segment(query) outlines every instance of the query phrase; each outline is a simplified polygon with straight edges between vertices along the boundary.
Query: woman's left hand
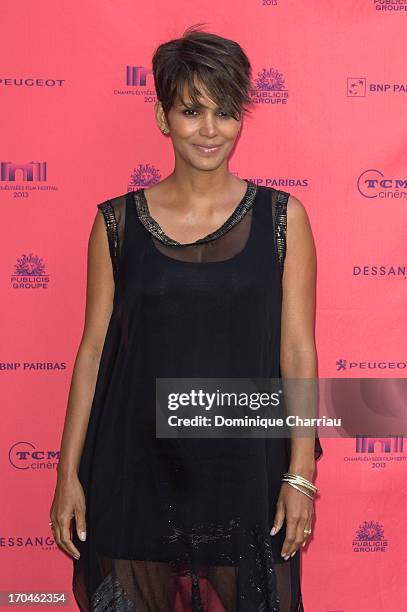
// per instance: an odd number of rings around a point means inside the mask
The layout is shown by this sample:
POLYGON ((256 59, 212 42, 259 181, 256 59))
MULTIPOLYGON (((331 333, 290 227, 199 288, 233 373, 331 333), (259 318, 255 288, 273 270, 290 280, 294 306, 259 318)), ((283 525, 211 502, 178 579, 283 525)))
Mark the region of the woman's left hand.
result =
POLYGON ((300 547, 305 545, 308 534, 304 533, 304 529, 311 529, 311 524, 314 511, 314 501, 288 484, 283 482, 280 491, 279 497, 276 506, 276 511, 271 535, 275 535, 281 528, 286 518, 286 536, 282 547, 281 554, 286 560, 295 554, 300 547))

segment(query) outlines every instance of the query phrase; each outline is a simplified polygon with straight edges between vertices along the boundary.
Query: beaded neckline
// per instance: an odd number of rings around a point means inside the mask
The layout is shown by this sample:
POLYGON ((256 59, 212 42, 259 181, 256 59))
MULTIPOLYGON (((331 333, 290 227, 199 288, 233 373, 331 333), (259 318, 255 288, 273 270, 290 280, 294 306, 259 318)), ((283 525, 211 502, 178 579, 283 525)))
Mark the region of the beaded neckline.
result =
POLYGON ((147 230, 163 243, 167 245, 182 246, 191 246, 204 243, 215 239, 223 235, 240 221, 243 216, 251 207, 254 201, 257 191, 257 185, 250 180, 244 179, 247 184, 245 194, 227 220, 223 223, 221 227, 202 238, 190 243, 181 243, 167 236, 158 223, 151 215, 149 209, 147 200, 144 191, 143 187, 133 192, 138 215, 139 219, 147 230))

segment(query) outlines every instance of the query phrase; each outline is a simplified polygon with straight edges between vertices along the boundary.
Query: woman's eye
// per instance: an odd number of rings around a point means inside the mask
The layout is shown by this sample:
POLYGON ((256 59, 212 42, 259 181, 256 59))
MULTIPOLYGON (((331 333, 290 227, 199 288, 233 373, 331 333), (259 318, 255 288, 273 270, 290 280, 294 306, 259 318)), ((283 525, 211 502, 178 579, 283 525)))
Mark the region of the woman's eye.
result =
MULTIPOLYGON (((194 109, 184 109, 182 112, 185 116, 192 117, 197 115, 199 111, 194 109)), ((223 118, 228 118, 231 116, 225 111, 218 111, 218 115, 222 117, 223 118)))

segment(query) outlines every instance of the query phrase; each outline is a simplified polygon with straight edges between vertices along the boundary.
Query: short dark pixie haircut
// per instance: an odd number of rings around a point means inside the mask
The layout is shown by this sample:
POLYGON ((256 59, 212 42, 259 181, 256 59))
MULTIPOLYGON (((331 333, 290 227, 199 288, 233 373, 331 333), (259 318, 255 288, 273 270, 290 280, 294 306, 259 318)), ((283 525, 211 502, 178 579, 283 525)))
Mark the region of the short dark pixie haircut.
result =
POLYGON ((242 112, 250 112, 248 106, 253 103, 250 96, 251 80, 251 66, 247 56, 239 44, 232 40, 198 29, 202 24, 198 24, 187 29, 181 38, 171 40, 158 46, 154 53, 152 61, 154 80, 157 97, 161 103, 166 116, 178 96, 183 104, 182 91, 185 84, 192 104, 199 107, 198 97, 204 94, 195 85, 195 78, 203 84, 209 97, 216 103, 218 107, 235 119, 240 120, 242 112))

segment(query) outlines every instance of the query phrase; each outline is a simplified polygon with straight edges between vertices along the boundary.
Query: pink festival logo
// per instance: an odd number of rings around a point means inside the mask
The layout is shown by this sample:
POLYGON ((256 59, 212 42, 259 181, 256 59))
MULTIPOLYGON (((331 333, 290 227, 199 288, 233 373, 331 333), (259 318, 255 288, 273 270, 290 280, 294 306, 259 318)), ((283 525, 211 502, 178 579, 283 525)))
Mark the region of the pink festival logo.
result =
POLYGON ((157 168, 150 164, 139 164, 133 171, 128 187, 128 191, 131 191, 150 186, 157 183, 161 178, 161 174, 157 168))
POLYGON ((0 164, 0 180, 3 181, 15 182, 17 171, 21 171, 21 176, 20 180, 27 182, 28 181, 46 181, 47 177, 46 162, 32 161, 24 164, 20 163, 20 164, 9 161, 2 161, 0 164))
POLYGON ((157 99, 155 89, 152 69, 141 65, 139 66, 135 66, 127 65, 125 69, 125 85, 122 89, 118 88, 114 89, 114 95, 129 96, 129 95, 142 98, 145 103, 154 103, 157 99))
POLYGON ((131 86, 146 87, 147 83, 147 74, 153 74, 152 69, 149 69, 143 66, 126 66, 126 85, 131 86))
POLYGON ((288 100, 288 96, 289 92, 285 86, 285 80, 283 74, 272 67, 268 68, 264 68, 259 72, 257 74, 251 92, 252 101, 256 104, 286 104, 288 100))
POLYGON ((354 439, 355 443, 355 449, 353 453, 349 455, 345 455, 343 458, 346 465, 354 466, 358 464, 368 465, 370 469, 374 469, 376 473, 391 466, 404 465, 406 461, 406 456, 404 452, 404 434, 398 434, 380 437, 376 436, 369 436, 362 434, 357 434, 354 439))
POLYGON ((29 255, 24 254, 18 259, 15 265, 15 270, 11 277, 11 287, 17 289, 31 289, 48 288, 49 280, 49 275, 46 273, 43 259, 32 253, 27 254, 29 255))
POLYGON ((359 527, 356 532, 355 540, 352 541, 353 552, 387 552, 388 541, 384 536, 384 532, 383 525, 374 521, 364 521, 359 527))
POLYGON ((370 453, 374 454, 381 453, 404 453, 404 438, 403 434, 384 437, 371 437, 363 435, 356 435, 356 453, 370 453))

